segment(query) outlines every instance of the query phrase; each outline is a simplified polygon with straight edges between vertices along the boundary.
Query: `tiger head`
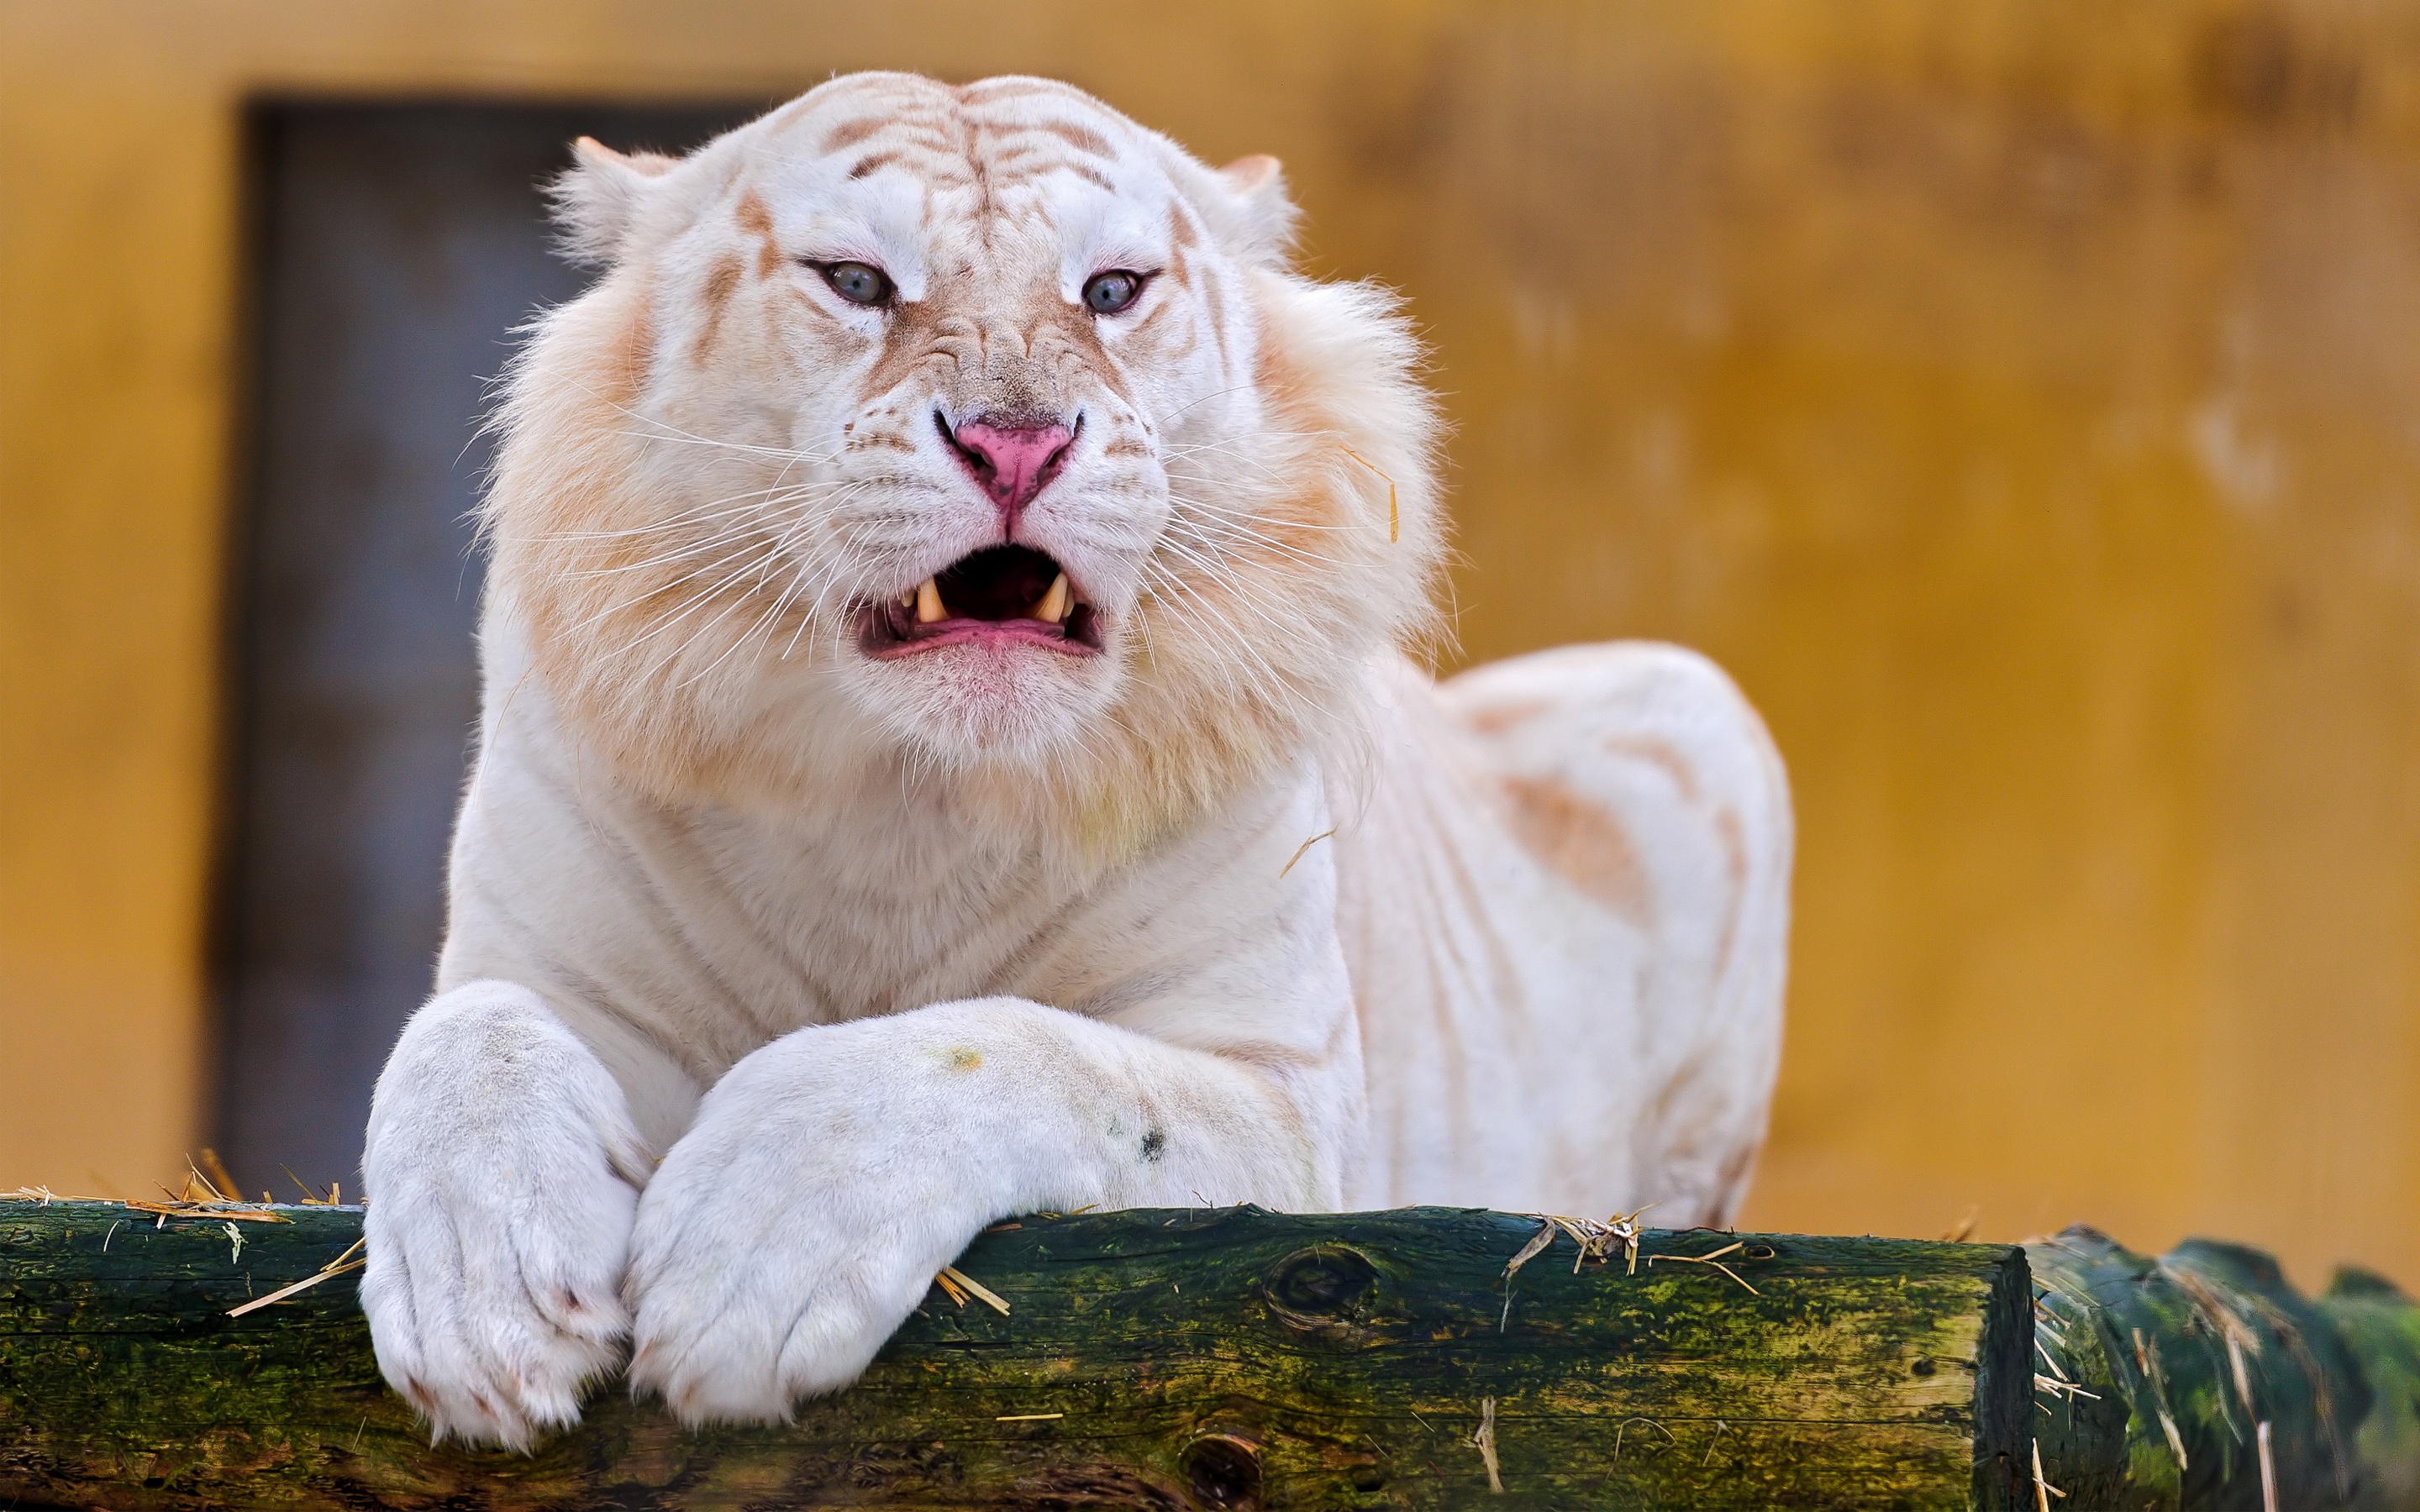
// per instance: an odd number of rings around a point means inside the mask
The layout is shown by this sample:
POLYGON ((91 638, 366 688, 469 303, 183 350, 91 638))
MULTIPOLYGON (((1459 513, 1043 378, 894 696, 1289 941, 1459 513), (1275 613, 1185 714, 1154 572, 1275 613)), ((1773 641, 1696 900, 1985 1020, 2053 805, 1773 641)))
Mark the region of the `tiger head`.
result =
POLYGON ((568 249, 604 270, 585 294, 543 317, 509 377, 489 515, 494 600, 574 733, 666 796, 792 795, 852 761, 1162 819, 1334 733, 1374 656, 1427 625, 1442 545, 1429 468, 1434 415, 1414 374, 1419 349, 1386 295, 1366 285, 1315 284, 1288 266, 1294 215, 1275 160, 1251 157, 1217 171, 1070 85, 1013 76, 955 87, 908 74, 842 77, 681 159, 616 153, 585 139, 553 193, 568 249))

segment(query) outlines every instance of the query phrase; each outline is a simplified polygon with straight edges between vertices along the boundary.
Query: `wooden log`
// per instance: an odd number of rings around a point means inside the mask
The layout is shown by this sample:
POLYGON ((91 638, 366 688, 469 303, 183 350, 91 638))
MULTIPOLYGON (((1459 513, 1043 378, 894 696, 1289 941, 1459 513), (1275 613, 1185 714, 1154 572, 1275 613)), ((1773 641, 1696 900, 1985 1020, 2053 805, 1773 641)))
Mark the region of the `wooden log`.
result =
POLYGON ((2371 1407, 2354 1433, 2354 1453, 2359 1478, 2352 1505, 2367 1510, 2420 1508, 2420 1306, 2384 1277, 2354 1267, 2341 1267, 2317 1307, 2335 1326, 2361 1370, 2371 1396, 2371 1407))
POLYGON ((599 1389, 582 1426, 527 1457, 432 1446, 378 1375, 349 1273, 239 1318, 229 1310, 318 1272, 358 1238, 358 1209, 276 1208, 279 1223, 146 1213, 112 1204, 0 1202, 0 1504, 116 1508, 482 1508, 895 1505, 927 1507, 2007 1507, 2030 1489, 2028 1268, 2017 1247, 1647 1230, 1634 1274, 1623 1253, 1579 1267, 1568 1236, 1505 1275, 1540 1224, 1485 1211, 1414 1210, 1354 1215, 1278 1215, 1249 1209, 1033 1218, 982 1237, 957 1264, 1012 1309, 932 1293, 855 1389, 802 1406, 790 1427, 683 1432, 656 1407, 599 1389), (1683 1260, 1735 1245, 1717 1267, 1683 1260))
POLYGON ((2038 1296, 2036 1432, 2046 1483, 2065 1494, 2061 1508, 2302 1509, 2420 1507, 2420 1308, 2379 1277, 2350 1271, 2317 1304, 2296 1294, 2269 1256, 2242 1246, 2192 1240, 2158 1258, 2137 1255, 2086 1227, 2029 1245, 2038 1296))

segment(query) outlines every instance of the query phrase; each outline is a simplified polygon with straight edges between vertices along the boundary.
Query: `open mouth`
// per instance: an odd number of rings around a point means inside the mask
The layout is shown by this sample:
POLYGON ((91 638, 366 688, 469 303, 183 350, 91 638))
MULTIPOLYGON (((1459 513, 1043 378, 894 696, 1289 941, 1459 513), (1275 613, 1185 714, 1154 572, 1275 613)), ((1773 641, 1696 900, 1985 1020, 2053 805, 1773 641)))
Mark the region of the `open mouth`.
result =
POLYGON ((1066 573, 1048 554, 1021 546, 999 546, 970 553, 896 599, 868 607, 861 621, 861 644, 867 655, 886 659, 965 642, 1017 640, 1073 655, 1092 655, 1101 649, 1097 616, 1091 606, 1079 600, 1066 573))

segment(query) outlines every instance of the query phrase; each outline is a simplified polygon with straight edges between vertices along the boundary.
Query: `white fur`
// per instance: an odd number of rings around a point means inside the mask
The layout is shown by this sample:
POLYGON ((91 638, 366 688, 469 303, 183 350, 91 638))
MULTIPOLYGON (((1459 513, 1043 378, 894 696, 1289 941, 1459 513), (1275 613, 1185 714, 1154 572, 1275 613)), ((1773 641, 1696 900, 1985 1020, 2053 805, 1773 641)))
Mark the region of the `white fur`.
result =
POLYGON ((1786 784, 1755 715, 1709 664, 1667 647, 1574 648, 1432 684, 1393 648, 1420 630, 1441 546, 1413 347, 1383 297, 1287 272, 1281 177, 1252 159, 1218 174, 1063 85, 843 79, 677 164, 628 165, 594 151, 561 192, 579 245, 612 267, 592 293, 551 316, 516 377, 490 518, 498 562, 482 628, 488 706, 457 836, 439 995, 410 1023, 380 1082, 368 1137, 368 1310, 382 1368, 443 1434, 526 1446, 631 1344, 629 1378, 690 1421, 782 1418, 799 1396, 845 1386, 983 1226, 1030 1210, 1238 1202, 1309 1211, 1431 1200, 1597 1213, 1660 1198, 1663 1222, 1718 1221, 1737 1202, 1761 1133, 1777 1042, 1791 838, 1786 784), (1016 401, 1082 415, 1090 439, 1032 510, 1024 538, 1065 563, 1108 628, 1100 656, 957 650, 876 662, 857 651, 851 615, 986 542, 1000 527, 925 421, 1016 401), (1096 266, 1173 267, 1153 285, 1156 323, 1069 323, 1065 305, 1096 266), (796 258, 878 257, 904 298, 892 313, 845 307, 796 258), (893 363, 911 330, 929 360, 893 363))

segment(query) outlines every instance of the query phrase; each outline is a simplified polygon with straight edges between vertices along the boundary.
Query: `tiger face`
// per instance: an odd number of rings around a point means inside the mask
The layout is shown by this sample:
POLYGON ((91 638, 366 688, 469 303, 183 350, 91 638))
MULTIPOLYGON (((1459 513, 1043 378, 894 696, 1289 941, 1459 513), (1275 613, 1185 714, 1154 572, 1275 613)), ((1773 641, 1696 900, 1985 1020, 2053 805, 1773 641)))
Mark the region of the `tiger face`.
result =
POLYGON ((573 251, 607 268, 595 288, 545 319, 511 379, 490 517, 499 593, 571 723, 664 788, 794 785, 833 759, 889 758, 923 771, 1010 773, 1060 787, 1208 793, 1287 752, 1344 701, 1368 656, 1421 621, 1439 548, 1428 485, 1429 409, 1411 374, 1417 349, 1382 294, 1304 280, 1285 266, 1293 215, 1274 159, 1248 159, 1218 172, 1071 86, 1015 77, 954 87, 911 75, 843 77, 682 160, 621 156, 587 141, 555 194, 573 251))

